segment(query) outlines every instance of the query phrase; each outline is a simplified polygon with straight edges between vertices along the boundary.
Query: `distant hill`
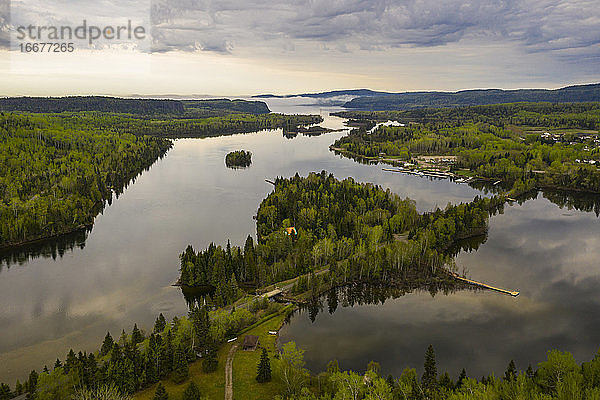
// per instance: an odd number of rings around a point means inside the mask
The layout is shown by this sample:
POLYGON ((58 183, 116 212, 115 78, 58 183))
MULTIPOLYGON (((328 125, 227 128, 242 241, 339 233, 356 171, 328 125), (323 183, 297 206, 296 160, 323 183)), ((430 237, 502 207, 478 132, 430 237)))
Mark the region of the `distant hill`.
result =
POLYGON ((23 111, 41 113, 68 112, 93 111, 138 114, 181 114, 185 111, 183 104, 179 101, 173 100, 139 99, 122 98, 99 96, 71 96, 67 97, 22 97, 0 98, 0 111, 23 111))
POLYGON ((297 97, 320 98, 329 98, 343 96, 385 96, 390 95, 395 93, 387 92, 375 91, 368 89, 351 89, 347 90, 339 90, 314 93, 293 94, 289 95, 279 95, 267 94, 252 96, 254 98, 284 98, 297 97))
POLYGON ((361 96, 346 102, 343 106, 347 108, 370 110, 398 110, 422 107, 445 107, 479 105, 521 102, 551 102, 555 103, 568 102, 581 102, 600 101, 600 83, 595 84, 577 85, 552 90, 546 89, 526 89, 508 90, 496 89, 466 90, 455 92, 410 92, 373 96, 361 96))

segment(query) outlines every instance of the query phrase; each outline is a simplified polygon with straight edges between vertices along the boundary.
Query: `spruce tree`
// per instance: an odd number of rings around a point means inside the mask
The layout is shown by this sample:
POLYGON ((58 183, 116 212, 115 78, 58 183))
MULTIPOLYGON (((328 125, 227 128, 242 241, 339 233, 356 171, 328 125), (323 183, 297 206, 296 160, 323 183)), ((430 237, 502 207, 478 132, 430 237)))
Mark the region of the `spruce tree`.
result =
POLYGON ((466 372, 467 371, 463 368, 458 378, 456 385, 456 389, 458 389, 462 386, 463 382, 467 377, 466 372))
POLYGON ((160 381, 157 386, 153 400, 168 400, 168 395, 164 387, 160 381))
POLYGON ((206 354, 205 355, 202 362, 202 367, 204 372, 212 372, 216 371, 218 366, 217 351, 217 347, 213 340, 209 340, 206 350, 206 354))
POLYGON ((270 360, 267 352, 265 348, 262 348, 262 351, 259 363, 257 367, 257 374, 256 378, 257 382, 262 383, 271 381, 271 369, 270 360))
POLYGON ((34 398, 36 393, 38 377, 38 373, 34 370, 33 369, 30 373, 28 383, 28 388, 29 398, 34 398))
POLYGON ((108 331, 100 350, 100 355, 104 356, 110 353, 113 347, 114 343, 114 341, 112 337, 108 331))
POLYGON ((529 379, 533 379, 535 376, 535 374, 531 365, 532 364, 529 364, 527 370, 526 369, 526 374, 529 379))
POLYGON ((186 388, 183 393, 183 395, 182 400, 201 400, 201 395, 199 390, 196 384, 192 381, 186 388))
POLYGON ((175 351, 173 357, 173 369, 172 378, 175 383, 181 383, 187 379, 189 375, 189 368, 185 354, 185 352, 182 346, 178 346, 175 351))
POLYGON ((516 380, 517 376, 517 370, 515 365, 514 360, 511 360, 505 372, 504 379, 506 381, 511 381, 516 380))
POLYGON ((62 367, 62 361, 61 363, 60 359, 57 358, 55 363, 54 365, 54 369, 62 367))
POLYGON ((160 313, 155 322, 154 329, 154 333, 162 333, 166 326, 166 320, 163 314, 161 313, 160 313))
POLYGON ((422 378, 422 383, 425 389, 431 389, 435 388, 437 376, 437 372, 435 354, 433 346, 430 344, 425 355, 424 372, 422 378))
POLYGON ((144 338, 140 330, 138 329, 137 324, 134 324, 134 327, 132 333, 132 342, 133 344, 137 344, 143 342, 144 338))

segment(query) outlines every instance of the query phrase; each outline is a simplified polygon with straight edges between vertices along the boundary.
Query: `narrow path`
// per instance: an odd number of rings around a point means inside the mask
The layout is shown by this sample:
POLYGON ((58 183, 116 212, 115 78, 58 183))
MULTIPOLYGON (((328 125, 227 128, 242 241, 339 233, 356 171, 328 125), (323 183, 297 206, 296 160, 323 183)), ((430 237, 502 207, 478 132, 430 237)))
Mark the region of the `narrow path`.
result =
POLYGON ((229 350, 226 362, 225 371, 225 397, 224 395, 225 400, 233 400, 233 373, 232 369, 234 356, 238 346, 239 345, 235 344, 229 350))

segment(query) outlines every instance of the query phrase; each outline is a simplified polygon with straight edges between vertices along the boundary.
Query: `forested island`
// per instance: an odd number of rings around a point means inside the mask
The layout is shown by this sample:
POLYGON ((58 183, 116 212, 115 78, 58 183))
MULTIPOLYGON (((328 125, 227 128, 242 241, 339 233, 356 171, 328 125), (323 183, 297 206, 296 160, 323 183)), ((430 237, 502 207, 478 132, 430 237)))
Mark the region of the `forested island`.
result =
POLYGON ((391 286, 395 283, 416 287, 434 283, 454 285, 452 257, 445 252, 458 240, 486 233, 489 213, 505 201, 500 198, 477 198, 471 203, 452 206, 419 215, 412 200, 404 199, 375 185, 358 183, 350 178, 340 181, 323 171, 303 178, 297 175, 288 179, 278 178, 275 182, 275 189, 260 205, 257 215, 257 243, 249 235, 243 248, 228 245, 223 247, 212 244, 204 251, 196 252, 190 245, 180 256, 180 284, 190 287, 210 288, 212 301, 220 307, 233 303, 243 294, 238 290, 241 285, 258 288, 304 275, 310 275, 307 285, 313 293, 320 293, 335 286, 359 282, 385 282, 391 286))
POLYGON ((252 162, 252 152, 243 150, 237 150, 239 151, 234 151, 227 154, 225 158, 225 162, 227 167, 234 168, 242 168, 250 166, 252 162))
POLYGON ((353 130, 349 135, 338 140, 332 147, 343 154, 378 159, 385 161, 418 164, 419 156, 453 156, 445 161, 453 172, 463 172, 468 176, 504 181, 515 187, 520 192, 533 188, 555 188, 600 193, 600 103, 576 103, 562 104, 540 103, 514 103, 498 105, 400 111, 362 112, 344 112, 336 114, 366 125, 353 130), (376 121, 392 120, 401 122, 406 126, 381 126, 371 133, 367 131, 376 121))

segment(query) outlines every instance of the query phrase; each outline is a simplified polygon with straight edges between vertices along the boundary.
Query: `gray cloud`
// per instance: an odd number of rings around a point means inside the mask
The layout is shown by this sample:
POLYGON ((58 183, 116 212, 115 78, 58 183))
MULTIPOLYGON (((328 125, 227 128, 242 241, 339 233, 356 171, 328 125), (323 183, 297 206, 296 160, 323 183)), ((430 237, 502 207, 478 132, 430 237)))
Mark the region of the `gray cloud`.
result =
MULTIPOLYGON (((426 47, 458 42, 465 37, 516 42, 529 52, 565 50, 573 48, 586 49, 600 43, 600 12, 595 1, 519 0, 484 0, 476 1, 454 0, 447 1, 427 0, 392 1, 388 0, 308 0, 300 1, 286 0, 277 2, 234 0, 222 1, 200 0, 162 0, 154 2, 152 18, 156 34, 155 43, 159 49, 208 50, 223 51, 267 41, 276 48, 300 40, 327 44, 329 49, 381 49, 403 46, 426 47)), ((597 49, 587 49, 594 54, 597 49)))

